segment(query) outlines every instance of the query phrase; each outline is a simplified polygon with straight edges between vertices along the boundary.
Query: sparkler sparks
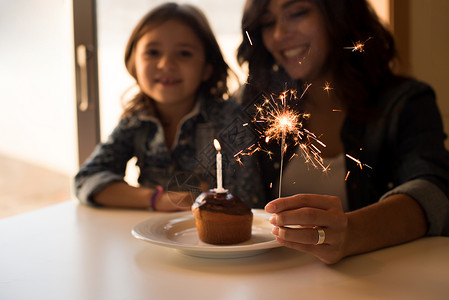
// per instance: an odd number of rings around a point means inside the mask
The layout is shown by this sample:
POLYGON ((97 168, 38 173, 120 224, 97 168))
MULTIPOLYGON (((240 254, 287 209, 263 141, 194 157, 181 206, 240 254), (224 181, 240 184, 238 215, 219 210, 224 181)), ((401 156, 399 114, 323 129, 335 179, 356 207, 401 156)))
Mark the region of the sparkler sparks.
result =
POLYGON ((326 82, 324 88, 323 86, 323 90, 327 92, 329 95, 329 91, 333 89, 330 85, 330 83, 328 82, 326 82))
MULTIPOLYGON (((320 169, 325 173, 330 170, 330 164, 325 167, 319 147, 327 147, 319 139, 316 135, 304 128, 304 122, 310 118, 310 114, 302 113, 298 110, 299 102, 307 91, 311 84, 305 87, 303 94, 298 98, 295 90, 286 90, 276 98, 272 95, 265 98, 263 103, 255 107, 257 112, 252 122, 258 124, 263 124, 264 130, 254 129, 259 135, 260 142, 252 145, 245 150, 241 150, 234 155, 235 160, 243 166, 241 156, 246 155, 250 156, 259 151, 265 152, 272 160, 272 152, 264 149, 262 141, 267 144, 274 140, 280 143, 280 163, 279 186, 279 197, 281 197, 282 178, 284 157, 288 146, 298 146, 298 152, 306 162, 315 168, 320 169), (287 136, 288 138, 288 143, 292 143, 287 146, 287 136)), ((354 42, 352 47, 344 47, 344 49, 349 49, 353 52, 365 53, 365 44, 373 37, 370 37, 363 42, 360 41, 354 42)), ((365 167, 372 169, 369 165, 362 163, 362 161, 346 153, 347 157, 356 163, 361 170, 365 167)), ((334 89, 329 82, 326 82, 322 90, 328 93, 334 89)), ((251 38, 247 30, 245 32, 251 47, 253 44, 251 38)), ((279 71, 279 66, 276 64, 272 66, 275 72, 279 71)), ((334 108, 331 112, 344 112, 339 108, 334 108)), ((344 180, 347 181, 350 175, 350 171, 347 172, 344 180)), ((299 155, 295 153, 288 159, 291 159, 299 155)), ((242 126, 247 126, 250 124, 246 123, 242 126)), ((297 62, 302 65, 302 60, 297 62)), ((270 188, 274 185, 271 181, 270 188)))
POLYGON ((357 163, 357 165, 361 168, 359 169, 363 169, 363 166, 360 160, 357 159, 348 154, 346 154, 346 157, 350 158, 352 160, 357 163))
MULTIPOLYGON (((368 165, 363 163, 358 159, 357 159, 352 156, 348 154, 346 154, 346 157, 350 158, 352 160, 357 163, 357 164, 362 171, 363 167, 364 166, 365 166, 371 169, 372 169, 372 167, 368 165)), ((349 174, 345 177, 347 178, 349 174)))
POLYGON ((264 118, 268 126, 267 130, 265 132, 265 136, 269 138, 269 140, 273 139, 280 140, 285 134, 290 133, 295 133, 296 129, 302 127, 302 119, 306 119, 305 115, 302 115, 290 110, 281 110, 273 113, 269 111, 269 116, 264 118))
POLYGON ((373 38, 371 37, 370 37, 364 42, 359 41, 355 43, 353 43, 353 47, 346 47, 343 49, 352 49, 352 52, 359 51, 360 53, 364 52, 364 49, 365 43, 371 39, 373 38))
MULTIPOLYGON (((298 145, 301 153, 306 163, 309 163, 316 168, 320 168, 325 172, 329 169, 324 164, 319 147, 326 147, 326 145, 319 140, 316 135, 304 128, 304 122, 310 118, 310 114, 304 113, 298 111, 299 103, 305 93, 310 86, 310 84, 306 86, 302 95, 298 98, 295 90, 287 90, 282 93, 275 99, 273 95, 265 98, 263 103, 256 106, 257 113, 253 120, 254 123, 262 123, 264 128, 262 131, 256 130, 260 135, 260 139, 268 143, 274 140, 280 143, 281 154, 279 188, 279 197, 281 197, 282 178, 284 155, 288 146, 286 140, 287 137, 292 137, 292 141, 294 146, 298 145)), ((241 163, 240 155, 251 155, 258 151, 264 151, 271 157, 271 152, 263 149, 260 142, 249 147, 245 150, 240 151, 234 156, 237 162, 241 163)))
POLYGON ((253 44, 249 34, 248 31, 245 31, 246 34, 250 44, 252 47, 253 44))

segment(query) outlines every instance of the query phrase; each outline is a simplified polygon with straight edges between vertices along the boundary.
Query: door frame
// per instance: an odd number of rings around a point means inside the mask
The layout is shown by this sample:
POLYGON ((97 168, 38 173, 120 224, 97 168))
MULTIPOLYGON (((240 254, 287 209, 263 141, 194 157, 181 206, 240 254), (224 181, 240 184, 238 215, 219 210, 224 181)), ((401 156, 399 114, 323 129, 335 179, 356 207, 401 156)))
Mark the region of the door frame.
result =
POLYGON ((411 25, 410 16, 410 0, 390 0, 390 22, 394 36, 396 45, 400 58, 400 63, 397 71, 401 74, 410 75, 410 29, 411 25))
POLYGON ((92 152, 95 147, 100 141, 100 128, 99 97, 98 70, 98 56, 96 10, 96 0, 73 0, 73 17, 74 39, 75 68, 76 88, 76 103, 77 125, 78 149, 78 161, 80 166, 92 152))

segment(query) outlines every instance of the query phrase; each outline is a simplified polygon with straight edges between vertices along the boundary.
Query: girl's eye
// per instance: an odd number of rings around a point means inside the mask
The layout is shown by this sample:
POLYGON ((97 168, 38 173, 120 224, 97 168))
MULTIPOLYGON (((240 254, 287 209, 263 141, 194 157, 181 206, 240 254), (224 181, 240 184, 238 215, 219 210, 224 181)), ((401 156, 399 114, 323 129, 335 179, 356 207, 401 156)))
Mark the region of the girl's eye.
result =
POLYGON ((160 54, 160 52, 156 49, 148 49, 145 53, 149 56, 156 56, 160 54))
POLYGON ((182 50, 179 52, 180 56, 185 57, 191 57, 193 55, 191 51, 186 50, 182 50))

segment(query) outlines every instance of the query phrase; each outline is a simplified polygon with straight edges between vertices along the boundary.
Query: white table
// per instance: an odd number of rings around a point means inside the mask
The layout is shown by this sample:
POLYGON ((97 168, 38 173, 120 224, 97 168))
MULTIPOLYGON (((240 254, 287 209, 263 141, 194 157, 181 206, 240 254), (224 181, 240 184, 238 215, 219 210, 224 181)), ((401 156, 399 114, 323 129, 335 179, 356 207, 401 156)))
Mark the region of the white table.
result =
POLYGON ((95 208, 80 205, 74 200, 32 212, 0 220, 0 300, 19 299, 98 300, 105 299, 233 299, 445 299, 449 299, 449 238, 438 237, 422 239, 403 245, 348 258, 333 266, 326 265, 312 256, 281 247, 252 257, 229 259, 210 259, 187 256, 174 249, 158 246, 135 239, 131 234, 131 230, 136 224, 149 218, 156 213, 141 211, 95 208))

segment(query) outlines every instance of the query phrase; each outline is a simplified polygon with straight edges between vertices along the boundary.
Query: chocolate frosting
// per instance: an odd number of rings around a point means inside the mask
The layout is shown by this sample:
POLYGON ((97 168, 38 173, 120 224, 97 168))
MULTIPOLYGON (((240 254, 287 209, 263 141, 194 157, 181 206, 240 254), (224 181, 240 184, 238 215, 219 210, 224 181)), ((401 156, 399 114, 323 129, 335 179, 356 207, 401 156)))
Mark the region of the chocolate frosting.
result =
POLYGON ((212 190, 208 191, 209 192, 204 192, 197 197, 193 205, 193 209, 198 208, 202 210, 207 210, 213 212, 219 212, 227 214, 236 215, 245 215, 251 213, 251 208, 238 197, 230 193, 217 193, 212 190))

